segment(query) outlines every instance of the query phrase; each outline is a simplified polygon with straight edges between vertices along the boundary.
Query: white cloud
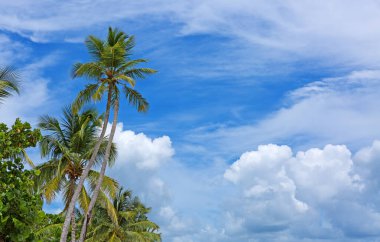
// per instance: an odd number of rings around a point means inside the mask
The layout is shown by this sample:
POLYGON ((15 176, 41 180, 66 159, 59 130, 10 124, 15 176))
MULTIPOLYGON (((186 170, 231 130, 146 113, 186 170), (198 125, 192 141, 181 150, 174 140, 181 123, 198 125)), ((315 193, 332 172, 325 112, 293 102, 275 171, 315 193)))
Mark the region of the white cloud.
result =
POLYGON ((372 170, 372 166, 378 166, 380 155, 377 151, 379 142, 375 141, 373 146, 360 150, 353 158, 350 151, 344 146, 327 145, 322 149, 313 148, 293 155, 290 148, 286 146, 262 145, 255 151, 246 152, 226 170, 224 177, 235 184, 235 188, 240 191, 236 198, 231 200, 228 206, 224 207, 226 219, 225 229, 230 238, 239 235, 245 234, 255 238, 272 240, 277 237, 279 232, 287 234, 291 241, 299 241, 303 239, 323 239, 354 241, 357 236, 364 237, 379 236, 378 230, 380 226, 380 208, 378 204, 364 202, 373 191, 365 190, 368 183, 373 183, 373 177, 365 173, 359 175, 358 171, 364 161, 368 170, 372 170))
POLYGON ((0 61, 0 65, 1 67, 9 65, 13 65, 19 61, 24 60, 30 53, 30 49, 24 45, 17 41, 13 40, 8 36, 4 34, 0 34, 0 55, 1 57, 0 61))
POLYGON ((369 144, 380 136, 380 130, 377 126, 380 122, 380 113, 377 109, 380 105, 380 72, 376 70, 354 71, 346 76, 324 79, 310 83, 289 93, 288 97, 284 102, 285 107, 271 113, 256 123, 232 127, 224 126, 193 130, 186 139, 194 141, 195 145, 199 145, 210 151, 211 155, 217 155, 232 158, 238 154, 250 149, 250 147, 265 143, 282 143, 288 144, 298 149, 304 149, 317 146, 323 146, 328 143, 337 144, 346 144, 355 150, 369 144))
POLYGON ((290 148, 286 146, 267 145, 265 146, 259 146, 257 152, 247 152, 242 155, 239 160, 234 163, 233 164, 230 169, 228 169, 224 175, 225 178, 235 183, 236 183, 245 179, 260 179, 252 176, 251 178, 246 174, 252 174, 254 171, 260 178, 266 176, 265 172, 272 170, 275 166, 277 169, 279 162, 280 164, 284 161, 290 158, 292 155, 290 148))
MULTIPOLYGON (((255 49, 265 48, 260 58, 273 54, 275 50, 282 52, 283 57, 294 60, 301 57, 312 58, 324 57, 325 63, 338 62, 342 64, 365 64, 378 67, 379 55, 380 31, 377 27, 380 21, 377 17, 380 11, 380 6, 376 0, 354 1, 334 0, 327 3, 320 1, 297 1, 291 0, 272 2, 253 0, 222 1, 210 0, 205 1, 195 0, 185 2, 181 1, 129 1, 125 4, 115 1, 83 1, 79 2, 73 1, 58 2, 42 1, 33 4, 24 0, 18 0, 11 2, 1 2, 0 12, 3 17, 0 22, 3 29, 20 33, 27 36, 36 41, 45 41, 56 38, 72 40, 78 39, 77 34, 71 37, 59 32, 67 31, 77 32, 81 29, 91 29, 95 30, 101 25, 106 25, 110 23, 121 23, 142 18, 161 19, 178 24, 178 32, 184 35, 204 33, 209 34, 218 34, 241 40, 241 44, 255 45, 255 49)), ((278 58, 280 54, 275 54, 272 58, 278 58)))
MULTIPOLYGON (((7 124, 13 124, 15 119, 19 117, 24 121, 28 121, 33 125, 35 125, 39 116, 45 114, 50 111, 52 114, 52 107, 61 96, 55 97, 53 101, 54 90, 48 86, 50 79, 45 74, 46 69, 56 64, 58 59, 60 56, 59 52, 53 51, 45 55, 41 55, 37 58, 33 49, 29 44, 15 38, 11 34, 0 33, 0 53, 1 57, 0 62, 0 67, 9 66, 13 67, 19 76, 20 81, 19 85, 20 95, 16 94, 6 99, 3 104, 0 104, 0 122, 4 122, 7 124)), ((63 92, 63 89, 59 88, 59 92, 63 92)))
POLYGON ((115 166, 109 170, 110 174, 141 197, 145 203, 153 208, 151 218, 159 224, 165 241, 256 241, 274 241, 296 241, 325 239, 327 241, 356 241, 356 237, 367 238, 380 236, 380 200, 376 196, 380 181, 376 176, 380 155, 380 141, 375 141, 372 146, 361 149, 353 156, 347 147, 342 145, 327 145, 322 149, 314 148, 294 153, 289 146, 267 145, 260 145, 257 150, 243 153, 240 158, 227 167, 224 163, 216 162, 214 166, 197 169, 181 165, 173 156, 174 152, 169 138, 156 142, 163 137, 153 139, 143 135, 124 130, 122 124, 118 124, 115 140, 121 153, 115 166), (152 164, 159 164, 146 170, 146 166, 137 166, 152 160, 160 160, 152 164))
POLYGON ((160 170, 165 168, 173 162, 174 149, 172 147, 171 141, 168 136, 164 136, 155 138, 151 138, 142 133, 135 133, 129 130, 123 130, 123 123, 118 123, 115 134, 114 141, 117 145, 118 153, 117 161, 113 167, 107 171, 113 177, 118 180, 121 185, 128 189, 132 189, 135 194, 139 196, 146 205, 153 208, 151 216, 153 221, 158 220, 159 224, 163 224, 163 231, 171 230, 173 232, 186 228, 178 215, 174 211, 170 205, 171 199, 171 195, 168 186, 159 174, 160 170))
POLYGON ((294 180, 298 191, 302 194, 310 194, 310 197, 304 198, 311 202, 311 201, 322 202, 331 200, 340 193, 349 192, 349 190, 359 190, 364 187, 360 182, 360 176, 351 174, 353 167, 353 163, 351 159, 351 152, 344 146, 340 146, 326 145, 323 150, 314 148, 310 149, 305 152, 298 152, 295 158, 290 161, 289 168, 289 172, 294 180))
POLYGON ((117 163, 120 165, 126 165, 126 163, 133 164, 137 169, 148 170, 153 170, 158 168, 171 159, 174 154, 174 149, 172 148, 170 139, 168 136, 164 136, 153 139, 148 137, 142 133, 136 134, 132 131, 128 130, 123 132, 123 124, 119 123, 117 126, 116 133, 114 140, 118 145, 118 153, 120 162, 117 163))
MULTIPOLYGON (((27 121, 34 125, 36 124, 39 116, 47 113, 52 107, 53 102, 58 100, 52 100, 52 90, 48 88, 49 79, 44 76, 43 73, 44 68, 48 67, 56 63, 57 53, 52 53, 52 54, 45 56, 38 60, 29 62, 31 63, 18 70, 20 74, 20 95, 15 94, 14 96, 6 99, 2 105, 0 105, 1 122, 4 122, 8 124, 12 124, 16 118, 20 118, 24 121, 27 121)), ((22 58, 30 58, 30 56, 26 55, 22 58)), ((20 52, 16 52, 16 57, 19 53, 20 52)))

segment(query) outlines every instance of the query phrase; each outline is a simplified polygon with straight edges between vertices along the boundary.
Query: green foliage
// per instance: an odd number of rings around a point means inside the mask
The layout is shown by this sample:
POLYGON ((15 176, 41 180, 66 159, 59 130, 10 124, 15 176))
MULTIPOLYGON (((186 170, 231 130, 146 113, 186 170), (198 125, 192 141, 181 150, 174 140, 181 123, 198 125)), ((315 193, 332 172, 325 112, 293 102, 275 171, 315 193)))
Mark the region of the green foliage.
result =
POLYGON ((5 124, 0 124, 0 239, 7 241, 33 241, 35 225, 44 218, 45 214, 42 210, 42 202, 38 194, 32 194, 33 185, 33 181, 30 179, 32 175, 38 175, 38 170, 25 170, 20 155, 25 148, 34 147, 41 137, 40 130, 32 130, 28 123, 22 123, 18 118, 10 130, 5 124))
POLYGON ((21 154, 23 149, 30 147, 35 147, 37 143, 41 137, 40 131, 37 129, 32 130, 29 123, 23 123, 18 119, 9 131, 5 124, 1 123, 0 126, 0 159, 10 159, 15 157, 21 154))
POLYGON ((35 232, 35 241, 42 242, 58 242, 59 240, 60 235, 63 222, 64 218, 61 214, 55 215, 57 214, 47 214, 44 217, 36 227, 35 232))
POLYGON ((138 64, 148 62, 144 59, 131 59, 131 51, 135 44, 133 36, 129 36, 115 28, 109 28, 107 40, 101 40, 94 36, 89 36, 86 41, 86 46, 92 58, 92 62, 84 63, 76 63, 73 67, 72 74, 73 78, 82 77, 97 81, 96 83, 88 84, 78 95, 73 106, 74 111, 78 110, 86 103, 92 101, 98 102, 106 92, 112 92, 112 105, 117 98, 118 100, 120 91, 123 92, 129 104, 136 107, 139 112, 147 112, 149 105, 145 98, 135 89, 136 79, 142 79, 149 75, 157 72, 150 68, 145 68, 137 67, 138 64))
MULTIPOLYGON (((63 111, 63 118, 60 120, 50 116, 44 116, 40 118, 39 127, 47 133, 42 138, 39 144, 42 156, 50 159, 46 162, 36 167, 42 172, 36 179, 44 198, 47 202, 51 202, 59 192, 63 192, 64 206, 65 212, 72 198, 76 185, 77 181, 82 174, 83 169, 90 158, 98 138, 98 129, 101 123, 101 118, 95 109, 85 109, 80 113, 73 113, 71 107, 66 107, 63 111)), ((90 189, 83 187, 79 201, 82 209, 87 209, 89 201, 88 192, 93 190, 100 172, 91 169, 89 175, 86 180, 90 189)), ((116 181, 111 178, 107 177, 103 180, 102 191, 108 194, 115 194, 118 185, 116 181)), ((95 160, 96 164, 100 163, 106 148, 108 141, 105 137, 104 139, 95 160)), ((114 162, 117 152, 116 147, 113 143, 111 153, 110 166, 114 162)))
POLYGON ((158 232, 159 226, 148 219, 147 215, 150 211, 150 208, 145 207, 141 202, 138 197, 133 196, 131 191, 125 191, 121 187, 114 199, 102 199, 97 205, 94 216, 92 225, 90 228, 89 237, 88 241, 125 241, 148 242, 152 242, 161 241, 161 236, 158 232))

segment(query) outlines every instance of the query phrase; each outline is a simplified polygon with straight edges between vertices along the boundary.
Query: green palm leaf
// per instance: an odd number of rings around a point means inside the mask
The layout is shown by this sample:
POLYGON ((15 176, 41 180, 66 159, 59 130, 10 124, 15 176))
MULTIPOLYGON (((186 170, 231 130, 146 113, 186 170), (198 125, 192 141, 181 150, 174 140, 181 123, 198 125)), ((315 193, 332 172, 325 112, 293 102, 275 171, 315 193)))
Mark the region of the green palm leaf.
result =
POLYGON ((139 112, 144 112, 148 111, 149 105, 149 104, 143 96, 137 91, 124 85, 123 86, 123 90, 127 99, 129 103, 136 107, 139 112))
POLYGON ((6 98, 12 95, 12 92, 19 94, 19 76, 17 72, 15 72, 13 68, 9 67, 5 67, 5 68, 0 69, 0 103, 6 98))

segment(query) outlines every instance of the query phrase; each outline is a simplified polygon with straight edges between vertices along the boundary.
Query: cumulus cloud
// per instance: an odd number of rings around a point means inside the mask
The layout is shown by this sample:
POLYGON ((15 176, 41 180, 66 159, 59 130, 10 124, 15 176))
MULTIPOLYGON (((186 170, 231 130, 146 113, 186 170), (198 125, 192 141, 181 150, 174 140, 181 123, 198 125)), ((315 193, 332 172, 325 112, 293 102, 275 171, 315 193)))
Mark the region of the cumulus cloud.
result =
POLYGON ((229 166, 218 162, 210 168, 195 169, 181 165, 174 157, 174 151, 169 137, 164 136, 153 138, 124 129, 122 124, 118 124, 115 139, 120 153, 116 165, 109 170, 110 175, 116 178, 125 186, 136 192, 148 206, 154 207, 150 218, 159 223, 165 240, 170 241, 243 241, 298 241, 323 239, 327 241, 356 241, 360 237, 369 241, 380 236, 380 200, 376 195, 380 181, 377 176, 380 157, 380 141, 375 141, 372 145, 353 152, 343 145, 327 145, 322 148, 311 148, 304 151, 294 152, 289 146, 272 144, 259 146, 257 150, 245 152, 229 166))
POLYGON ((170 205, 171 195, 168 186, 159 173, 161 169, 165 169, 169 164, 173 162, 174 149, 169 136, 163 136, 155 138, 151 138, 142 133, 136 133, 132 131, 123 129, 123 123, 118 123, 115 134, 114 141, 117 145, 118 153, 117 161, 113 167, 108 170, 109 174, 118 180, 121 185, 128 189, 132 189, 135 194, 139 196, 146 205, 153 208, 152 214, 153 220, 158 220, 164 225, 163 230, 173 230, 175 231, 184 227, 181 225, 181 220, 170 205))
POLYGON ((230 202, 235 206, 226 207, 226 231, 230 233, 237 231, 244 234, 251 234, 252 238, 261 238, 262 234, 271 235, 273 240, 278 235, 270 233, 289 231, 295 242, 304 238, 308 239, 355 240, 357 236, 366 237, 379 236, 378 230, 380 225, 380 208, 378 204, 367 204, 363 202, 372 191, 366 190, 368 185, 373 179, 368 173, 358 172, 362 167, 362 163, 366 162, 366 169, 371 170, 373 166, 377 166, 380 159, 379 153, 375 155, 378 148, 379 142, 375 141, 371 147, 363 148, 354 155, 344 146, 327 145, 322 149, 313 148, 306 151, 301 151, 294 155, 289 147, 273 145, 260 145, 257 151, 246 152, 225 171, 224 177, 235 184, 235 188, 240 191, 238 197, 230 202))
POLYGON ((213 169, 203 170, 195 169, 185 166, 178 160, 174 156, 175 152, 169 137, 164 136, 152 138, 142 133, 137 133, 123 128, 123 124, 119 123, 116 130, 114 141, 116 142, 119 154, 115 165, 108 170, 108 174, 118 180, 120 184, 128 189, 132 189, 142 200, 147 206, 152 207, 150 218, 159 224, 165 241, 203 241, 211 235, 216 239, 210 241, 219 241, 221 230, 214 225, 215 217, 219 216, 218 206, 220 201, 214 199, 227 190, 220 186, 221 179, 215 177, 220 176, 220 172, 226 167, 217 163, 213 169), (205 217, 206 213, 210 215, 205 217), (211 207, 215 208, 210 211, 211 207))
POLYGON ((121 182, 122 185, 129 187, 140 194, 141 197, 149 202, 154 201, 158 198, 162 201, 167 200, 169 195, 165 184, 157 174, 158 171, 163 165, 171 160, 175 150, 172 147, 170 138, 166 136, 159 137, 153 139, 148 137, 142 133, 137 134, 129 130, 123 130, 123 123, 118 123, 115 134, 114 141, 117 145, 118 153, 118 157, 114 167, 111 168, 110 173, 121 182))
POLYGON ((123 124, 119 123, 117 126, 114 140, 118 145, 118 153, 120 162, 118 162, 118 165, 127 165, 127 163, 134 166, 138 169, 145 170, 153 170, 158 168, 166 162, 171 159, 174 154, 174 150, 172 147, 171 141, 168 136, 164 136, 153 139, 148 137, 142 133, 136 134, 132 131, 129 130, 123 131, 123 124))

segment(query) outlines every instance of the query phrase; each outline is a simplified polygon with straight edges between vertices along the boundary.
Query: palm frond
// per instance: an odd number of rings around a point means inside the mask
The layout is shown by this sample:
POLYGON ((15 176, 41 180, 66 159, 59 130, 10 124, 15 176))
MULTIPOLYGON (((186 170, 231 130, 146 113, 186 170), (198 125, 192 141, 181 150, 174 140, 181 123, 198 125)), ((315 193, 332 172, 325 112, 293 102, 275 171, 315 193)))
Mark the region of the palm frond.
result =
POLYGON ((143 96, 137 91, 124 85, 123 86, 123 90, 127 99, 129 103, 136 107, 139 112, 147 112, 149 107, 149 104, 143 96))
POLYGON ((5 98, 11 96, 13 91, 14 92, 18 94, 19 94, 19 75, 13 68, 9 67, 5 67, 5 68, 0 69, 0 102, 5 98))
POLYGON ((90 198, 84 186, 83 187, 79 198, 79 202, 80 206, 83 210, 83 211, 87 211, 88 209, 88 207, 90 203, 90 198))
POLYGON ((118 219, 118 215, 117 211, 105 193, 101 192, 99 194, 99 201, 105 209, 107 213, 108 217, 112 223, 116 226, 120 225, 119 224, 118 219))
POLYGON ((127 40, 125 42, 125 49, 129 56, 131 51, 134 47, 135 45, 135 37, 132 35, 133 36, 129 36, 127 40))
MULTIPOLYGON (((104 175, 103 180, 101 187, 101 190, 112 197, 114 197, 119 186, 118 182, 112 178, 105 176, 104 175)), ((98 171, 90 170, 88 177, 89 179, 89 183, 92 191, 93 190, 94 190, 100 175, 98 171)))
POLYGON ((90 79, 94 79, 99 80, 103 74, 103 70, 102 66, 98 65, 100 64, 96 62, 89 62, 91 63, 87 63, 81 64, 83 63, 78 63, 74 64, 71 75, 72 75, 73 78, 84 77, 90 79))
POLYGON ((85 89, 79 92, 79 93, 74 101, 72 105, 72 109, 74 113, 76 113, 81 109, 83 105, 89 102, 93 97, 96 92, 97 92, 100 85, 98 83, 96 84, 90 84, 86 85, 85 89))
POLYGON ((64 209, 65 212, 68 209, 70 201, 73 196, 76 186, 75 180, 70 179, 70 180, 67 181, 64 187, 64 194, 63 198, 65 206, 64 209))
POLYGON ((141 63, 145 63, 148 61, 145 59, 136 59, 134 60, 130 60, 122 64, 117 70, 118 73, 124 73, 126 71, 131 69, 135 66, 141 63))
POLYGON ((134 68, 132 69, 126 70, 123 74, 127 76, 129 76, 135 79, 139 78, 142 79, 143 79, 148 75, 152 74, 157 73, 157 71, 153 69, 149 68, 134 68))
POLYGON ((103 41, 94 36, 91 35, 86 39, 85 44, 90 54, 95 60, 99 60, 101 58, 101 54, 103 50, 104 46, 104 45, 103 41))
POLYGON ((133 87, 135 86, 136 82, 132 77, 122 74, 120 74, 115 77, 119 80, 127 81, 126 82, 133 87))
POLYGON ((39 238, 45 238, 49 235, 54 234, 56 234, 60 232, 62 228, 62 223, 56 223, 58 224, 53 224, 46 226, 35 232, 36 237, 39 238))

